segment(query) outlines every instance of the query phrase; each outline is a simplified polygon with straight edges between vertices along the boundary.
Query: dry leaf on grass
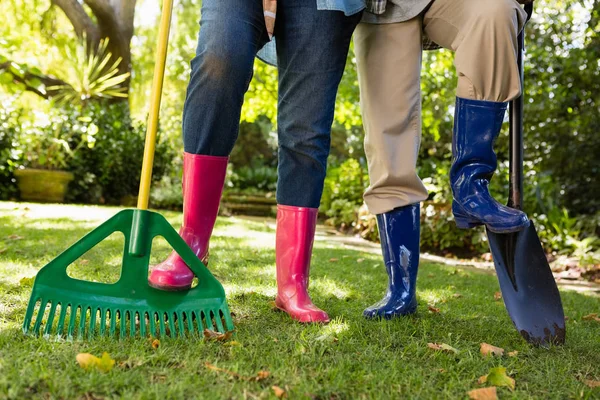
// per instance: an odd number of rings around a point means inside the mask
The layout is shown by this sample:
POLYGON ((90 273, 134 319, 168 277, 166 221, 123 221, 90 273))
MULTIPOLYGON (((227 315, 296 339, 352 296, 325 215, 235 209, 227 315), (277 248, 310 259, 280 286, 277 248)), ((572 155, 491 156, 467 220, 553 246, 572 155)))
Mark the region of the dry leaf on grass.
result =
POLYGON ((152 348, 154 349, 158 349, 160 345, 160 341, 158 339, 154 339, 151 344, 152 348))
POLYGON ((360 258, 355 261, 358 263, 362 263, 364 260, 364 258, 360 258))
POLYGON ((23 236, 19 236, 19 235, 14 234, 7 237, 8 240, 21 240, 25 238, 23 236))
POLYGON ((494 297, 495 300, 498 301, 502 299, 502 293, 500 292, 495 292, 494 297))
POLYGON ((456 293, 451 296, 454 298, 459 298, 463 297, 463 295, 459 293, 456 293))
POLYGON ((240 343, 236 341, 231 341, 223 344, 225 345, 223 346, 232 346, 230 347, 237 346, 241 346, 241 343, 240 343))
POLYGON ((206 341, 212 341, 225 342, 232 338, 233 332, 234 331, 227 331, 226 333, 222 334, 223 333, 213 331, 209 329, 204 329, 203 333, 205 342, 206 341))
POLYGON ((331 258, 330 257, 329 262, 336 262, 340 260, 337 258, 331 258))
POLYGON ((472 390, 467 393, 470 399, 475 400, 496 400, 497 398, 497 392, 496 387, 489 387, 485 388, 477 389, 472 390))
POLYGON ((107 354, 109 353, 103 352, 101 359, 89 353, 81 353, 77 354, 76 359, 81 368, 86 369, 90 369, 95 368, 103 372, 107 372, 111 370, 116 362, 107 354))
POLYGON ((430 305, 428 305, 428 310, 433 313, 439 313, 440 311, 440 309, 432 306, 430 305))
POLYGON ((600 318, 599 318, 597 313, 593 313, 582 317, 583 320, 593 320, 599 322, 600 322, 600 318))
POLYGON ((270 376, 270 372, 262 370, 258 372, 256 376, 249 376, 251 377, 241 375, 232 371, 217 367, 210 363, 206 362, 205 367, 209 369, 217 372, 224 373, 238 379, 246 381, 254 381, 258 382, 266 379, 270 376))
POLYGON ((591 388, 600 387, 600 381, 590 380, 583 380, 583 383, 587 385, 587 386, 591 388))
POLYGON ((439 351, 452 352, 450 353, 458 354, 459 350, 448 345, 444 343, 439 344, 437 343, 428 343, 428 347, 431 349, 439 351))
POLYGON ((508 352, 508 356, 511 357, 515 357, 517 356, 519 352, 517 351, 511 351, 513 352, 508 352))
POLYGON ((436 276, 435 275, 431 273, 430 272, 427 276, 428 278, 432 278, 436 276))
POLYGON ((488 355, 497 356, 503 356, 504 354, 504 349, 485 343, 481 343, 480 346, 480 353, 484 356, 490 356, 488 355))
POLYGON ((277 398, 282 398, 287 397, 287 394, 285 390, 277 386, 272 386, 271 388, 277 398))
POLYGON ((502 367, 497 367, 491 369, 488 375, 482 376, 478 379, 478 383, 482 384, 487 383, 491 386, 505 386, 514 391, 515 385, 515 380, 506 374, 506 368, 502 367))

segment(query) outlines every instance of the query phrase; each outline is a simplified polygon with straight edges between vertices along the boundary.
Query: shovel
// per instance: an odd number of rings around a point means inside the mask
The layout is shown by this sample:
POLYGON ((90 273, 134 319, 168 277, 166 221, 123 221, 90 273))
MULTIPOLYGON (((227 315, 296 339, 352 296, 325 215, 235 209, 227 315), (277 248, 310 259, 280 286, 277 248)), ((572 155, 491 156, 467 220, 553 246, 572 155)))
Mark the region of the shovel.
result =
MULTIPOLYGON (((516 328, 526 341, 536 346, 547 347, 551 344, 563 344, 565 340, 565 320, 560 295, 539 238, 532 220, 530 225, 520 232, 504 234, 496 233, 486 230, 503 299, 508 313, 516 328)), ((522 211, 523 195, 523 94, 509 104, 510 131, 510 189, 508 206, 522 211)), ((518 65, 521 77, 521 86, 523 81, 524 33, 522 31, 518 38, 519 47, 518 56, 518 65)), ((531 3, 525 6, 529 19, 532 15, 533 5, 531 3)))
POLYGON ((164 0, 158 39, 156 60, 137 209, 123 210, 89 233, 41 269, 36 276, 23 325, 23 333, 58 338, 79 339, 107 336, 161 336, 181 337, 190 333, 202 338, 205 329, 224 333, 233 330, 233 323, 222 286, 162 215, 148 210, 149 194, 160 104, 173 0, 164 0), (67 267, 114 232, 121 232, 125 238, 120 279, 112 285, 75 279, 68 276, 67 267), (163 291, 150 287, 148 283, 148 272, 152 242, 156 236, 162 236, 182 258, 198 279, 198 285, 187 291, 175 292, 163 291))

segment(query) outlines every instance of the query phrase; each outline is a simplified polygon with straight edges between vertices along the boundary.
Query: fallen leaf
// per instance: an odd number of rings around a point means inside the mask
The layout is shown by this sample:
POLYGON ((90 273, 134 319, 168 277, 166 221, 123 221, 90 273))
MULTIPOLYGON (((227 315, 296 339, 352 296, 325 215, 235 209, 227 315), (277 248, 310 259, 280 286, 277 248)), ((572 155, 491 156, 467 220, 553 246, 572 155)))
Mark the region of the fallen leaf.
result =
POLYGON ((495 400, 499 397, 497 397, 497 392, 496 387, 488 387, 486 388, 476 389, 472 390, 467 393, 470 399, 475 400, 495 400))
POLYGON ((259 371, 256 377, 256 381, 260 381, 266 379, 270 376, 270 372, 268 371, 260 370, 262 371, 259 371))
POLYGON ((233 331, 229 331, 223 334, 222 333, 213 331, 208 329, 204 329, 203 333, 204 335, 204 339, 207 341, 215 341, 224 342, 230 339, 231 339, 232 335, 233 335, 233 331))
POLYGON ((509 352, 508 355, 510 357, 515 357, 517 356, 519 352, 517 351, 511 351, 513 352, 509 352))
POLYGON ((271 388, 277 398, 282 398, 287 397, 287 394, 285 390, 277 386, 272 386, 271 388))
POLYGON ((236 341, 231 341, 223 344, 225 345, 223 346, 241 346, 241 343, 240 343, 236 341))
POLYGON ((355 261, 358 263, 362 263, 364 260, 364 258, 360 258, 355 261))
POLYGON ((448 345, 444 343, 439 344, 435 343, 428 343, 428 347, 431 349, 441 351, 450 352, 455 354, 459 354, 459 350, 448 345))
POLYGON ((85 259, 81 259, 80 261, 79 259, 79 264, 82 265, 87 265, 89 262, 89 260, 85 259))
POLYGON ((502 367, 497 367, 491 369, 489 374, 479 378, 478 383, 487 383, 492 386, 507 386, 513 391, 515 387, 515 380, 506 374, 506 368, 502 367))
POLYGON ((330 257, 329 262, 336 262, 340 260, 337 258, 331 258, 330 257))
POLYGON ((436 276, 435 275, 431 273, 430 272, 427 276, 428 278, 432 278, 436 276))
POLYGON ((458 293, 456 293, 451 296, 454 298, 459 298, 463 297, 463 295, 458 293))
POLYGON ((589 314, 581 318, 584 320, 593 320, 599 322, 600 322, 600 318, 599 318, 597 313, 591 313, 593 314, 589 314))
POLYGON ((480 346, 480 353, 484 356, 490 356, 488 355, 497 356, 503 356, 504 352, 504 349, 485 343, 481 343, 480 346))
POLYGON ((35 278, 36 277, 24 277, 19 281, 19 285, 23 287, 29 287, 33 285, 35 278))
POLYGON ((21 240, 25 238, 23 236, 19 236, 19 235, 14 234, 9 236, 8 235, 7 239, 12 240, 21 240))
POLYGON ((494 297, 495 300, 498 301, 502 299, 502 293, 500 292, 495 292, 494 297))
POLYGON ((115 360, 111 359, 107 352, 103 352, 101 359, 89 353, 79 353, 76 357, 76 359, 79 364, 81 368, 86 369, 96 368, 103 372, 107 372, 111 370, 115 364, 115 360))
POLYGON ((154 339, 151 344, 152 348, 154 349, 158 349, 160 345, 160 341, 158 339, 154 339))
POLYGON ((584 383, 591 388, 600 387, 600 381, 590 380, 583 380, 584 383))
POLYGON ((433 313, 439 313, 440 311, 440 309, 438 308, 436 308, 430 305, 428 305, 428 310, 433 313))
POLYGON ((237 379, 248 381, 261 381, 266 379, 270 376, 270 372, 262 370, 258 372, 256 376, 244 376, 229 370, 217 367, 210 363, 206 362, 205 367, 211 370, 218 372, 224 373, 233 377, 237 379))

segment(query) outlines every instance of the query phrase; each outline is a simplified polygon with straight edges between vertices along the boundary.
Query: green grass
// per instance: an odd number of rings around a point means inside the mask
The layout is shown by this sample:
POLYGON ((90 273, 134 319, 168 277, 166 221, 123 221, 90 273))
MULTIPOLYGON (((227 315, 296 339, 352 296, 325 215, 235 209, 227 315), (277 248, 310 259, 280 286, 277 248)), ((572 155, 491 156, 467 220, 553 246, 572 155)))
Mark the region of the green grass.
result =
MULTIPOLYGON (((276 385, 287 390, 290 398, 341 399, 350 398, 466 398, 467 391, 480 387, 476 380, 494 367, 503 366, 516 381, 516 389, 499 388, 499 398, 525 399, 600 398, 600 388, 588 388, 582 380, 600 380, 600 323, 581 319, 587 314, 600 311, 599 298, 574 292, 562 292, 567 320, 567 345, 546 350, 529 347, 515 331, 501 301, 493 300, 499 285, 493 275, 479 271, 424 263, 420 272, 418 289, 419 309, 415 316, 389 321, 365 321, 361 315, 362 309, 381 298, 387 281, 379 255, 347 249, 326 240, 316 241, 311 272, 311 292, 314 302, 328 311, 333 320, 327 326, 301 326, 271 307, 275 292, 273 224, 220 217, 211 244, 210 268, 225 286, 236 325, 235 346, 192 339, 161 339, 159 349, 154 349, 148 339, 100 340, 85 342, 58 342, 23 336, 20 329, 31 287, 20 279, 34 276, 37 270, 69 245, 116 212, 115 208, 52 206, 0 203, 0 398, 275 398, 271 386, 276 385), (86 352, 99 356, 106 351, 117 363, 109 373, 82 370, 75 361, 76 354, 86 352), (478 352, 482 341, 519 353, 516 357, 484 358, 478 352), (265 369, 271 373, 269 378, 258 382, 236 378, 205 368, 205 362, 250 377, 265 369), (427 348, 429 342, 446 343, 460 350, 459 354, 440 353, 427 348), (428 304, 441 309, 439 313, 428 312, 428 304)), ((113 281, 118 277, 121 243, 112 237, 70 269, 73 276, 100 281, 113 281)), ((161 241, 153 257, 155 262, 168 255, 169 248, 161 241)), ((182 220, 179 213, 164 213, 177 228, 182 220)))

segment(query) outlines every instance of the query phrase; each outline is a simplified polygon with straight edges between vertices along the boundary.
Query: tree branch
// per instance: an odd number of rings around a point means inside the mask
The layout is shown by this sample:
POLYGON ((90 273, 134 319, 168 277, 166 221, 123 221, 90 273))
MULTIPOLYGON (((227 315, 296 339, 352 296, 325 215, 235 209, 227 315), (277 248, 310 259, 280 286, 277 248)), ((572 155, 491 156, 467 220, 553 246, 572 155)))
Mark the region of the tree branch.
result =
POLYGON ((58 6, 65 14, 73 26, 77 35, 82 38, 85 32, 88 40, 96 45, 99 43, 100 37, 100 33, 98 28, 96 25, 88 15, 81 4, 76 0, 51 0, 52 4, 58 6))
POLYGON ((118 34, 120 31, 120 24, 116 16, 115 10, 109 3, 104 0, 84 0, 85 4, 89 6, 93 13, 96 17, 99 25, 103 28, 105 28, 101 30, 107 30, 118 34))
POLYGON ((32 92, 46 99, 50 99, 59 91, 55 90, 48 90, 47 87, 69 85, 64 81, 49 75, 40 74, 29 71, 24 71, 22 75, 15 74, 11 69, 11 65, 15 64, 11 60, 0 63, 0 72, 4 71, 10 74, 13 78, 13 82, 22 84, 25 86, 25 90, 32 92), (41 89, 31 84, 33 80, 38 80, 44 87, 41 89))

